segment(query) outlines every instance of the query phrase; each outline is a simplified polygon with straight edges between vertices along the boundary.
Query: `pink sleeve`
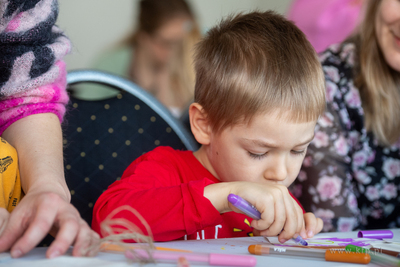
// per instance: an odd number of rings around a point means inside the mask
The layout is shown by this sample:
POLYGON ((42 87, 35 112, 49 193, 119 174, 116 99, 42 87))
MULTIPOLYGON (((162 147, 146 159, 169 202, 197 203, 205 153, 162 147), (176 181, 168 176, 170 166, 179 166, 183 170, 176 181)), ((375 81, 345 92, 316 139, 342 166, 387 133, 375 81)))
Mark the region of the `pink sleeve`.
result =
POLYGON ((17 1, 5 0, 1 2, 0 15, 0 40, 1 44, 0 63, 0 135, 14 122, 29 115, 41 113, 55 113, 61 121, 65 112, 65 106, 69 100, 66 91, 66 69, 63 57, 70 52, 71 46, 70 41, 55 24, 57 19, 58 11, 58 0, 37 0, 34 5, 29 1, 17 1))
POLYGON ((65 107, 69 99, 66 89, 66 69, 64 61, 59 61, 53 67, 58 74, 56 79, 51 83, 34 88, 30 90, 17 93, 0 101, 0 135, 13 123, 18 120, 33 114, 46 113, 52 113, 56 114, 61 122, 65 113, 65 107))

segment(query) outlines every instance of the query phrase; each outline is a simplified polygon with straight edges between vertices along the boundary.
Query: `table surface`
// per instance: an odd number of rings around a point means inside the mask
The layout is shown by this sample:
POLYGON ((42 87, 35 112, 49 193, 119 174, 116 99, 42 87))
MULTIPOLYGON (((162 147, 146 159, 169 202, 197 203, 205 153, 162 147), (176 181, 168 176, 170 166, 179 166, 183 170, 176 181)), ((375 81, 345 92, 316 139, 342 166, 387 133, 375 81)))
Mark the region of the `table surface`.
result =
MULTIPOLYGON (((76 267, 91 266, 102 267, 111 266, 115 267, 130 266, 141 266, 138 264, 133 264, 125 259, 124 254, 107 253, 101 252, 94 258, 72 257, 69 251, 66 255, 53 259, 46 259, 45 254, 46 248, 36 248, 27 255, 18 259, 12 259, 9 253, 0 253, 0 266, 7 266, 11 267, 18 266, 40 267, 53 266, 72 266, 76 267)), ((216 239, 164 242, 162 243, 156 243, 156 246, 179 249, 189 250, 200 253, 219 253, 239 255, 250 255, 247 250, 249 245, 267 242, 261 237, 246 237, 242 238, 216 239)), ((366 265, 334 262, 327 262, 322 259, 303 258, 268 256, 255 256, 257 259, 257 266, 278 266, 282 267, 286 266, 307 267, 316 265, 331 267, 336 266, 341 267, 348 266, 354 267, 366 265)), ((326 237, 349 238, 357 238, 357 232, 349 232, 345 233, 329 233, 319 234, 314 237, 321 238, 326 237)), ((394 236, 391 241, 400 242, 400 229, 392 229, 394 236)), ((148 264, 144 266, 176 266, 176 264, 148 264)), ((367 267, 379 266, 371 262, 367 267)), ((194 265, 197 266, 208 266, 206 265, 194 265)))

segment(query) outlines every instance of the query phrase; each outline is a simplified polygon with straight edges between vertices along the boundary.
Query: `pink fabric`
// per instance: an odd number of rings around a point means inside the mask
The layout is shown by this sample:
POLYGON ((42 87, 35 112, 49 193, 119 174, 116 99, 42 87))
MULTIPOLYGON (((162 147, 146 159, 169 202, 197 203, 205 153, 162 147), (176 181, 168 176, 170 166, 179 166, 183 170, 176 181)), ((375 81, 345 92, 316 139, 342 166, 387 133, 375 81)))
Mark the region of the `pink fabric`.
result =
POLYGON ((23 14, 24 13, 21 13, 19 14, 14 18, 9 23, 6 29, 5 28, 5 32, 13 32, 17 30, 20 24, 20 19, 23 14))
POLYGON ((288 19, 293 21, 306 35, 311 44, 312 44, 317 52, 323 52, 329 45, 341 42, 352 33, 358 24, 361 12, 362 0, 294 0, 288 12, 288 19))
POLYGON ((61 123, 65 112, 65 106, 68 102, 68 95, 66 91, 66 67, 64 61, 58 61, 53 67, 58 69, 58 76, 53 82, 28 91, 24 91, 4 100, 0 102, 0 136, 6 128, 19 119, 35 114, 46 113, 53 113, 57 115, 61 123))

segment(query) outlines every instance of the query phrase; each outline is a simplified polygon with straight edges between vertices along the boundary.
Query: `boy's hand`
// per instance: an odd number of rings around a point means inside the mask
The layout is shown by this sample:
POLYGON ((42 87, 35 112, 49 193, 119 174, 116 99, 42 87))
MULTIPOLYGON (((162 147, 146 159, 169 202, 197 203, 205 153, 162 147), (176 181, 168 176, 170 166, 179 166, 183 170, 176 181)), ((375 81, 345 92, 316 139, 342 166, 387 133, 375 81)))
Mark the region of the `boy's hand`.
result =
POLYGON ((301 231, 301 236, 304 238, 312 238, 313 236, 321 231, 323 227, 323 221, 319 218, 315 217, 315 216, 313 213, 309 212, 304 214, 304 218, 305 226, 301 231))
POLYGON ((252 221, 251 226, 260 232, 261 235, 268 236, 275 236, 279 235, 279 242, 284 243, 295 235, 300 233, 304 226, 303 214, 302 210, 295 200, 290 195, 287 188, 285 186, 272 183, 241 182, 234 182, 213 184, 205 187, 204 196, 209 199, 216 209, 221 213, 227 212, 232 210, 239 213, 243 213, 227 201, 227 197, 230 193, 238 195, 256 207, 261 214, 261 219, 252 221))

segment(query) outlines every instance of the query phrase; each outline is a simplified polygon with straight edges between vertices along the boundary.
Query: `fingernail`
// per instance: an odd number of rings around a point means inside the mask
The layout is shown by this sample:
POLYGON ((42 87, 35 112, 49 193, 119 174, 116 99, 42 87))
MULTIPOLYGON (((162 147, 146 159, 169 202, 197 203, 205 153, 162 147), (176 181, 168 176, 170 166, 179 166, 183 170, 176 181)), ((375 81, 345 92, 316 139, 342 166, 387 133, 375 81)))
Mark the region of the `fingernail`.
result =
POLYGON ((20 258, 18 257, 22 256, 22 251, 17 249, 13 250, 12 249, 11 254, 10 252, 12 258, 20 258))
POLYGON ((314 236, 313 231, 309 230, 311 231, 308 231, 307 235, 309 236, 307 237, 313 237, 314 236))
POLYGON ((284 243, 288 240, 286 239, 282 239, 278 241, 281 243, 284 243))
POLYGON ((55 251, 54 251, 50 254, 49 258, 51 259, 59 256, 60 254, 61 253, 57 250, 55 251))
POLYGON ((307 236, 307 235, 304 229, 302 231, 301 229, 300 235, 301 237, 306 238, 307 236))

